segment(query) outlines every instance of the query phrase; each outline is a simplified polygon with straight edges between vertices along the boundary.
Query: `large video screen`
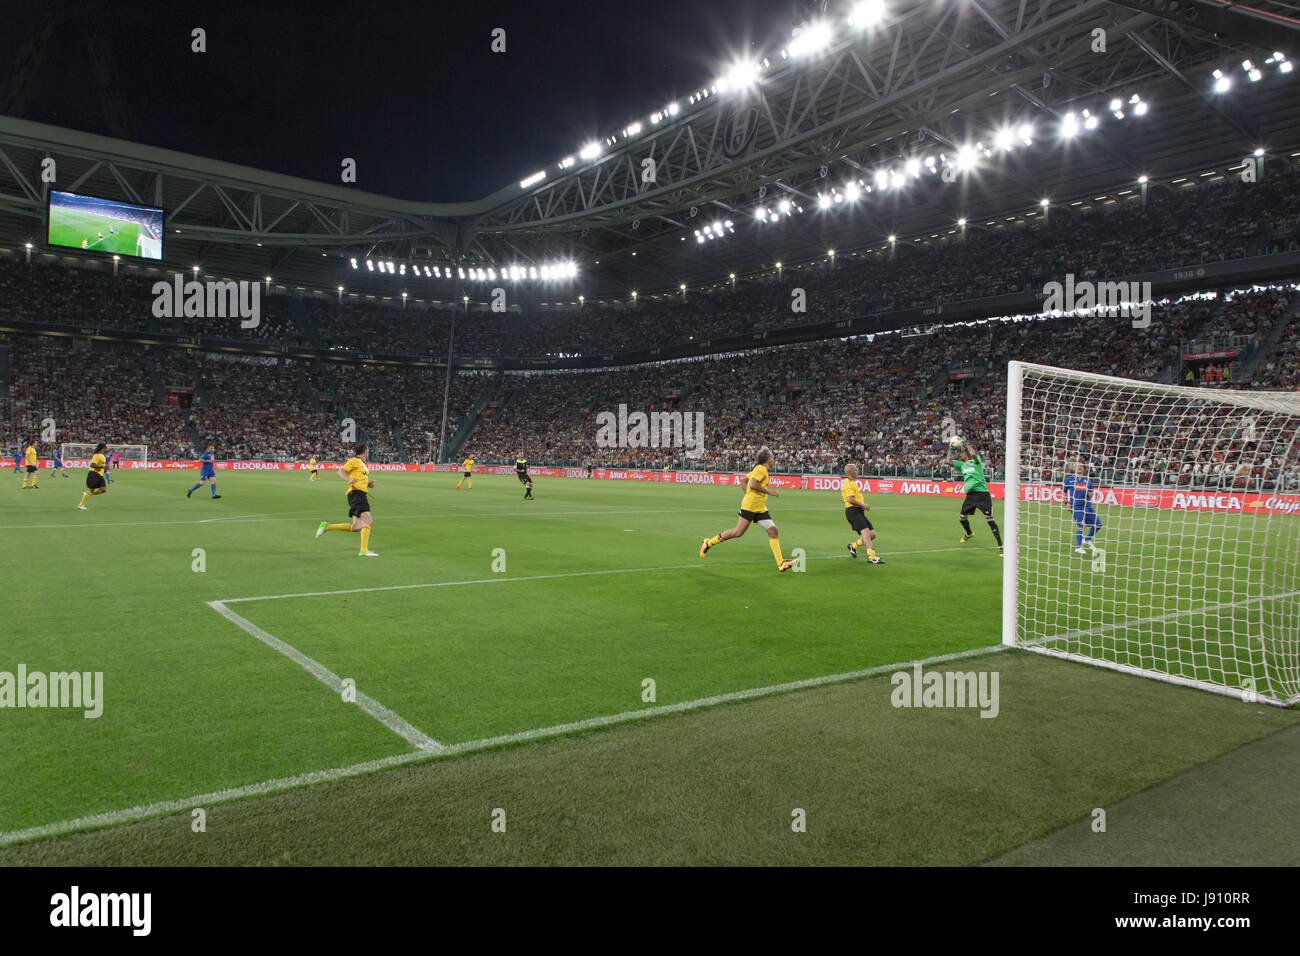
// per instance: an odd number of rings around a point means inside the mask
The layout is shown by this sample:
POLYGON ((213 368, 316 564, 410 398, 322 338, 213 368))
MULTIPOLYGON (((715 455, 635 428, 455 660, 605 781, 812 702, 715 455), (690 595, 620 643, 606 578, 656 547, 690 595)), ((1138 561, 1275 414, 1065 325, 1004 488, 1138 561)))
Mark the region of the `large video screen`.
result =
POLYGON ((164 213, 162 209, 51 190, 49 194, 47 235, 49 245, 158 260, 163 257, 164 213))

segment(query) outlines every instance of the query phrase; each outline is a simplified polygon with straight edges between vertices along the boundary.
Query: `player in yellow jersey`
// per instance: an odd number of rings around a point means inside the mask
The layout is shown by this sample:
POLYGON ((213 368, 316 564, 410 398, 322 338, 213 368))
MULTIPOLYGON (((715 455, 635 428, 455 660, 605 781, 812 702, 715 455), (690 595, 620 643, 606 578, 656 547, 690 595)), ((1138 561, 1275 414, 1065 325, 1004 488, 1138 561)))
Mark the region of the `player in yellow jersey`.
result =
POLYGON ((86 511, 85 503, 90 496, 104 494, 108 491, 105 475, 107 463, 104 453, 107 449, 106 443, 100 443, 95 448, 86 480, 86 491, 83 495, 76 510, 86 511))
POLYGON ((347 498, 351 523, 330 524, 322 520, 316 533, 317 539, 327 531, 340 531, 361 532, 361 549, 358 556, 377 557, 377 553, 370 551, 368 547, 372 521, 367 491, 375 485, 368 477, 368 470, 365 463, 368 456, 368 446, 359 442, 354 448, 354 454, 337 472, 348 484, 347 498))
POLYGON ((459 490, 464 482, 468 481, 468 489, 472 490, 472 469, 475 462, 474 458, 472 456, 464 458, 463 467, 464 473, 460 482, 458 482, 457 487, 459 490))
POLYGON ((769 545, 776 559, 778 571, 783 572, 792 567, 793 562, 784 560, 778 538, 778 530, 767 509, 767 497, 780 497, 777 491, 769 488, 769 468, 774 465, 774 455, 765 445, 758 450, 756 466, 747 476, 737 524, 713 537, 704 539, 698 555, 702 558, 713 548, 723 541, 743 536, 751 523, 756 522, 766 529, 769 540, 769 545))
POLYGON ((313 481, 318 480, 318 475, 317 460, 314 455, 309 458, 308 466, 310 474, 309 475, 309 481, 313 481))
POLYGON ((863 497, 862 491, 857 482, 858 467, 850 462, 846 467, 841 489, 841 494, 846 517, 852 529, 860 535, 859 539, 847 545, 851 556, 857 559, 859 547, 865 547, 869 562, 873 564, 884 564, 873 549, 873 542, 877 534, 865 513, 870 507, 863 497))
POLYGON ((38 460, 34 442, 28 444, 25 450, 25 474, 22 484, 22 489, 28 489, 30 480, 30 488, 37 489, 38 465, 38 460))

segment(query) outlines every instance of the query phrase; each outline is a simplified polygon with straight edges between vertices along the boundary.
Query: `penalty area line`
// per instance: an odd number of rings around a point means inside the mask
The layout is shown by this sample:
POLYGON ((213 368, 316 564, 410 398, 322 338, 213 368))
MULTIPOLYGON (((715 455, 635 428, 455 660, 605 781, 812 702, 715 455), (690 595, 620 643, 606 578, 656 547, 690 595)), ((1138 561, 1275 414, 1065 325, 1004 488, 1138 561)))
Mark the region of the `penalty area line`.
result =
MULTIPOLYGON (((500 577, 359 588, 227 598, 215 603, 226 604, 313 597, 336 596, 364 593, 412 590, 459 586, 537 581, 580 577, 613 575, 703 568, 707 566, 698 562, 693 564, 593 570, 513 577, 500 577)), ((967 550, 971 549, 945 547, 941 548, 889 552, 890 557, 915 554, 925 554, 967 550)), ((771 563, 765 560, 714 562, 713 566, 740 567, 771 563)), ((809 556, 805 560, 837 560, 850 558, 845 554, 809 556)))
POLYGON ((1000 644, 905 662, 880 665, 855 671, 782 683, 632 711, 444 746, 437 750, 419 750, 344 767, 310 772, 173 800, 157 802, 0 834, 0 848, 83 831, 123 825, 242 799, 276 794, 317 784, 343 780, 409 764, 482 751, 498 747, 556 737, 587 730, 600 729, 641 720, 711 708, 726 703, 746 701, 789 692, 847 682, 921 666, 998 653, 1008 649, 1000 644))
MULTIPOLYGON (((206 602, 208 606, 260 641, 296 663, 341 698, 344 691, 344 681, 320 663, 229 609, 220 601, 206 602)), ((362 710, 420 751, 436 753, 445 749, 442 744, 422 732, 399 715, 359 690, 355 690, 355 703, 362 710)))

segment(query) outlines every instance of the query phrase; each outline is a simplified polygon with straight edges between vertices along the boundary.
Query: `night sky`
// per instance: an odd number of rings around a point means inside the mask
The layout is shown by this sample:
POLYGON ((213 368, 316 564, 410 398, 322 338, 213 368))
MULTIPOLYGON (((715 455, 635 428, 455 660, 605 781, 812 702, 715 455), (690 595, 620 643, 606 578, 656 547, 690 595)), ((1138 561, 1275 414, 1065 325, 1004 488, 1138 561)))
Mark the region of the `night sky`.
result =
MULTIPOLYGON (((22 118, 122 138, 315 180, 338 183, 341 158, 357 159, 359 189, 408 199, 451 202, 478 199, 545 166, 704 85, 752 42, 765 49, 789 36, 795 4, 790 0, 573 0, 537 2, 287 4, 274 2, 49 2, 58 11, 55 30, 34 70, 25 100, 8 111, 22 118), (130 129, 118 129, 109 121, 81 25, 93 31, 129 118, 130 129), (207 30, 207 53, 190 52, 192 28, 207 30), (491 30, 506 29, 507 53, 490 52, 491 30)), ((0 37, 0 69, 6 72, 5 104, 16 88, 18 54, 44 20, 46 3, 6 5, 0 37)))

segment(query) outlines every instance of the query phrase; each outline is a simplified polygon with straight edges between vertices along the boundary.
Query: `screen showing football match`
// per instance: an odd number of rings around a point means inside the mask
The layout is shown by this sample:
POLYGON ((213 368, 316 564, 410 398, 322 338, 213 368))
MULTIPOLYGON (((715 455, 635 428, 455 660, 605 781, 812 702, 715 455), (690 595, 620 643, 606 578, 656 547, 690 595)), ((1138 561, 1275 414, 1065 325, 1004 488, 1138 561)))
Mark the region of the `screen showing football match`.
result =
POLYGON ((162 259, 162 244, 164 213, 163 209, 51 190, 49 197, 48 220, 48 241, 50 245, 157 260, 162 259))

